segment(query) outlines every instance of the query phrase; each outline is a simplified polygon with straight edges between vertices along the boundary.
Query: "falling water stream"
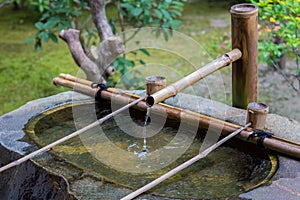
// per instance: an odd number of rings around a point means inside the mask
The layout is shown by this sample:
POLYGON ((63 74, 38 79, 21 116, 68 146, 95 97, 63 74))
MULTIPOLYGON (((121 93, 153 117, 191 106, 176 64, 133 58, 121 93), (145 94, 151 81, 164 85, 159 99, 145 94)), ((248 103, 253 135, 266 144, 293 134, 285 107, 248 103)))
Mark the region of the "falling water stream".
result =
POLYGON ((145 117, 144 125, 143 130, 143 135, 144 137, 143 142, 143 146, 142 151, 139 155, 139 157, 146 156, 148 152, 147 145, 147 123, 150 118, 150 109, 152 108, 148 107, 147 110, 145 117))
POLYGON ((147 108, 147 109, 143 123, 142 135, 143 137, 143 145, 140 151, 140 144, 139 146, 137 142, 135 142, 127 147, 127 151, 129 152, 133 152, 136 155, 141 159, 144 159, 149 153, 147 143, 147 126, 149 125, 150 121, 150 107, 147 108), (131 150, 135 148, 136 148, 136 150, 131 150))

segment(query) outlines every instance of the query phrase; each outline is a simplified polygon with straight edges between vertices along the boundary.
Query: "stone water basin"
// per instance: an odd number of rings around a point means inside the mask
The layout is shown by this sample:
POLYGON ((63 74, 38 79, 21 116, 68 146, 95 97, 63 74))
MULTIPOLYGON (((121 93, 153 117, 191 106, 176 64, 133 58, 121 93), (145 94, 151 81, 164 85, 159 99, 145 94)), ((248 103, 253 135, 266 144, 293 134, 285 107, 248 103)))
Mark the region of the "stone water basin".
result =
MULTIPOLYGON (((101 125, 90 130, 75 138, 55 147, 48 153, 50 158, 37 158, 36 161, 42 165, 48 165, 49 171, 62 172, 70 186, 70 192, 82 199, 99 199, 104 198, 117 199, 144 185, 189 159, 198 154, 207 130, 198 129, 194 135, 194 129, 190 130, 187 125, 182 131, 181 122, 169 119, 165 121, 160 116, 153 114, 147 131, 151 134, 147 139, 148 155, 141 156, 143 141, 142 134, 145 112, 131 109, 129 113, 122 113, 118 116, 118 120, 112 119, 108 120, 101 125), (55 164, 45 164, 54 159, 62 163, 67 168, 58 170, 55 164), (136 130, 131 129, 129 135, 125 125, 131 126, 133 120, 136 130), (151 132, 151 124, 162 123, 162 127, 154 125, 153 135, 151 132), (158 134, 155 129, 159 129, 158 134), (73 173, 78 175, 69 175, 73 173)), ((277 161, 276 157, 255 146, 239 140, 232 139, 205 158, 201 160, 155 187, 146 195, 147 199, 222 199, 233 198, 252 189, 262 185, 269 181, 277 169, 277 161)), ((100 118, 111 112, 110 105, 107 101, 99 103, 92 102, 73 104, 66 104, 46 111, 31 119, 25 127, 26 136, 23 140, 39 147, 44 146, 83 127, 92 122, 96 118, 100 118)))

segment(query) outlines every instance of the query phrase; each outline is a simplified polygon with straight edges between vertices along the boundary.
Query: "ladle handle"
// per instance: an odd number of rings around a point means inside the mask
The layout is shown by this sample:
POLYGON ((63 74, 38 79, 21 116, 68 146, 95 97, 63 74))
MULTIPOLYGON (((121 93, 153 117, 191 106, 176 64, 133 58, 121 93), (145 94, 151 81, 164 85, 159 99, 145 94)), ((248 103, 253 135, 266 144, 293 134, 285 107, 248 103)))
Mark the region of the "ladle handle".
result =
POLYGON ((172 176, 178 172, 182 170, 191 165, 197 161, 205 157, 211 152, 220 146, 224 143, 238 134, 242 131, 249 127, 252 124, 250 123, 249 123, 244 126, 238 129, 219 141, 213 145, 202 152, 191 159, 182 164, 163 175, 151 182, 137 190, 126 196, 121 199, 122 200, 130 200, 149 190, 163 181, 172 176))

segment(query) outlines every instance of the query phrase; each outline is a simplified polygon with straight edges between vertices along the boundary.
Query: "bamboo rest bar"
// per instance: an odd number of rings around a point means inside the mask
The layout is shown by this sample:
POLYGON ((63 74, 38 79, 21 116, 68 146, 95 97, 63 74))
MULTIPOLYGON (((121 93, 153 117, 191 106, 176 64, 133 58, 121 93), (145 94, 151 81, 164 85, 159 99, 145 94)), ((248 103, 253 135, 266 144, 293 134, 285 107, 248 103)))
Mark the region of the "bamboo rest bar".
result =
POLYGON ((147 103, 150 107, 170 97, 174 96, 179 92, 190 86, 195 83, 204 78, 210 74, 220 69, 241 58, 242 54, 240 50, 238 49, 233 49, 233 50, 223 55, 207 64, 190 74, 186 76, 180 80, 170 85, 147 97, 147 103))
MULTIPOLYGON (((172 106, 163 103, 159 103, 152 106, 152 110, 157 114, 161 114, 162 115, 166 114, 170 118, 180 120, 183 116, 187 121, 189 123, 199 123, 200 128, 206 128, 213 127, 222 131, 223 136, 227 136, 229 133, 233 132, 241 127, 241 126, 201 114, 190 111, 188 111, 172 106)), ((264 147, 277 152, 296 158, 300 158, 300 144, 274 136, 270 138, 265 138, 263 142, 264 147)), ((80 83, 58 77, 53 80, 55 85, 59 85, 70 88, 90 96, 94 97, 99 89, 97 88, 92 88, 89 86, 93 82, 87 82, 90 84, 84 85, 80 83)), ((126 104, 135 100, 140 96, 125 93, 120 90, 112 88, 108 88, 107 91, 101 91, 101 98, 105 100, 110 100, 113 98, 117 98, 118 102, 122 102, 126 104)), ((240 132, 236 137, 245 141, 257 144, 258 137, 247 138, 253 133, 253 129, 249 128, 240 132)), ((145 101, 141 101, 136 104, 133 107, 140 110, 146 110, 148 106, 145 101)))

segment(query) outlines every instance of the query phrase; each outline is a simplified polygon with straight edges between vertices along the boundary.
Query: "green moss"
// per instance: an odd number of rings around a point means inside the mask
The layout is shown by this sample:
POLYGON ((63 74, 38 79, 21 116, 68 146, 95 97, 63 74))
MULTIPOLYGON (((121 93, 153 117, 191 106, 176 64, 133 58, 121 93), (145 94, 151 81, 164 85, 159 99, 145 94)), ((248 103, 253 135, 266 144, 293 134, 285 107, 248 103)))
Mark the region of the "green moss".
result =
POLYGON ((31 100, 51 95, 65 90, 65 89, 53 86, 52 79, 61 72, 72 73, 74 74, 78 69, 73 61, 66 45, 62 41, 57 44, 49 43, 44 46, 42 51, 38 52, 34 52, 33 44, 24 44, 25 39, 34 36, 36 31, 34 24, 38 18, 38 14, 30 10, 25 10, 17 11, 12 9, 12 7, 6 7, 1 9, 0 10, 0 50, 0 72, 1 76, 0 81, 0 103, 0 115, 13 110, 31 100))

